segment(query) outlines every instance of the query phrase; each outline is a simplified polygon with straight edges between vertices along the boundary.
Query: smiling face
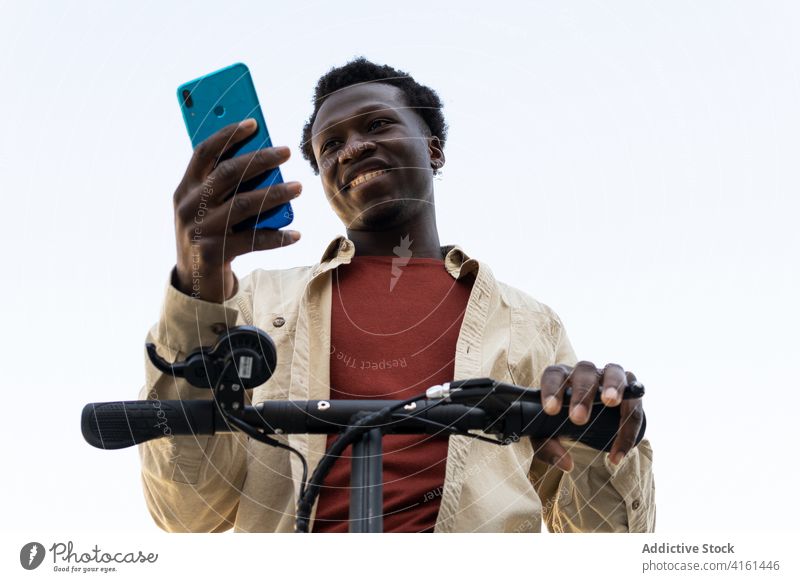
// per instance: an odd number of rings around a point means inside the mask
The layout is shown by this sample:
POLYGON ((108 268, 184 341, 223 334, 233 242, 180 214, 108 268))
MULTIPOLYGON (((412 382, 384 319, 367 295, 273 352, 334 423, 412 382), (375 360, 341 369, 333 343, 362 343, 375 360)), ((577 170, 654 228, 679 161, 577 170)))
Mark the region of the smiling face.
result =
POLYGON ((356 85, 340 90, 326 99, 318 111, 312 130, 312 144, 325 194, 333 209, 349 230, 381 230, 405 223, 421 212, 431 212, 433 201, 432 173, 445 162, 438 138, 431 135, 423 119, 407 105, 401 90, 389 84, 377 82, 356 85))

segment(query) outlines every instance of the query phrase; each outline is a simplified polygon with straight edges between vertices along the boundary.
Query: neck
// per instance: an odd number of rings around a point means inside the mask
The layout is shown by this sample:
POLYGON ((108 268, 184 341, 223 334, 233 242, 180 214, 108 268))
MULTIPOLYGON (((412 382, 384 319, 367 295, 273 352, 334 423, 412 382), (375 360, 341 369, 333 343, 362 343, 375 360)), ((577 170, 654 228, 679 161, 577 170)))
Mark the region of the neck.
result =
POLYGON ((439 238, 434 215, 422 220, 412 220, 404 224, 394 225, 388 229, 377 231, 347 229, 347 237, 355 244, 355 256, 396 256, 404 251, 394 248, 409 249, 412 257, 443 259, 441 252, 439 238), (409 243, 401 242, 403 238, 408 238, 409 243))

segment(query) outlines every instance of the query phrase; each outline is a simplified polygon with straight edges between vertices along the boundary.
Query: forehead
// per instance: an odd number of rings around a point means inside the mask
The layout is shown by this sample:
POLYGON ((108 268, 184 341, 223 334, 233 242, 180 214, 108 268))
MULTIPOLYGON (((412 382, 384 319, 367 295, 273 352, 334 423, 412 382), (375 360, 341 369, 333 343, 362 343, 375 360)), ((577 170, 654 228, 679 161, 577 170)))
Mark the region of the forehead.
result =
POLYGON ((404 99, 404 95, 399 88, 385 83, 376 82, 356 85, 348 87, 334 93, 324 101, 318 112, 312 127, 312 135, 315 136, 333 126, 354 118, 370 110, 387 109, 397 109, 399 114, 412 113, 404 99))

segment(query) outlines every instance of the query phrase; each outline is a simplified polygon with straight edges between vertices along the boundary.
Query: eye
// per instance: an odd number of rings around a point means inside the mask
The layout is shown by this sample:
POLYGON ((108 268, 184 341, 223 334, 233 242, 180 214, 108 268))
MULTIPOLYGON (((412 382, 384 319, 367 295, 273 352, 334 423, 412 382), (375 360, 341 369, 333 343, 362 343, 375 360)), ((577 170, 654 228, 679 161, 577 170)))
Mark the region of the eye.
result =
POLYGON ((376 119, 372 121, 369 125, 369 130, 371 131, 391 122, 390 120, 381 118, 382 119, 376 119))
POLYGON ((320 149, 320 153, 324 153, 331 147, 339 141, 336 139, 330 139, 323 143, 323 144, 320 149))

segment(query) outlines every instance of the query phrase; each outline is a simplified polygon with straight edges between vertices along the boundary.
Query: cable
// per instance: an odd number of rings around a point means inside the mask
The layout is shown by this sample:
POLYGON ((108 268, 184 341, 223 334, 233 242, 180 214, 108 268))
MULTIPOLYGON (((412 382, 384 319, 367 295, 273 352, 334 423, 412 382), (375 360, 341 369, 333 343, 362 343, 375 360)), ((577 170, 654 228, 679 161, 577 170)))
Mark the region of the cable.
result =
POLYGON ((242 431, 252 438, 266 444, 279 448, 285 449, 297 455, 302 465, 302 480, 300 486, 300 492, 302 496, 305 492, 307 484, 308 466, 305 457, 295 448, 271 438, 262 433, 258 432, 258 429, 240 419, 232 416, 226 412, 224 415, 226 419, 242 431))
MULTIPOLYGON (((233 425, 252 438, 258 441, 268 445, 287 450, 297 455, 300 460, 302 467, 302 478, 300 486, 300 492, 301 496, 305 494, 307 484, 308 472, 308 466, 307 461, 303 455, 298 450, 291 446, 283 443, 264 434, 256 427, 232 415, 228 411, 218 407, 222 412, 223 417, 228 423, 233 425)), ((229 360, 223 367, 222 371, 214 387, 214 394, 216 394, 219 387, 223 380, 232 360, 229 360)))
POLYGON ((323 480, 327 475, 342 452, 365 433, 375 428, 374 424, 385 423, 396 410, 414 402, 427 398, 427 394, 423 393, 416 396, 387 407, 373 413, 365 415, 347 428, 334 442, 316 467, 305 491, 298 501, 296 516, 296 526, 295 531, 299 533, 308 533, 312 508, 319 494, 323 480))
MULTIPOLYGON (((375 428, 374 424, 383 423, 398 416, 395 411, 417 401, 427 398, 427 392, 364 416, 351 425, 336 439, 315 469, 304 493, 299 500, 296 513, 296 533, 307 533, 310 525, 310 514, 321 489, 321 484, 343 451, 365 433, 375 428)), ((489 438, 467 432, 462 432, 437 422, 414 415, 403 414, 399 416, 415 417, 420 421, 451 430, 451 434, 458 434, 501 446, 509 444, 507 442, 489 438)), ((449 402, 449 399, 442 399, 427 409, 449 402)))

